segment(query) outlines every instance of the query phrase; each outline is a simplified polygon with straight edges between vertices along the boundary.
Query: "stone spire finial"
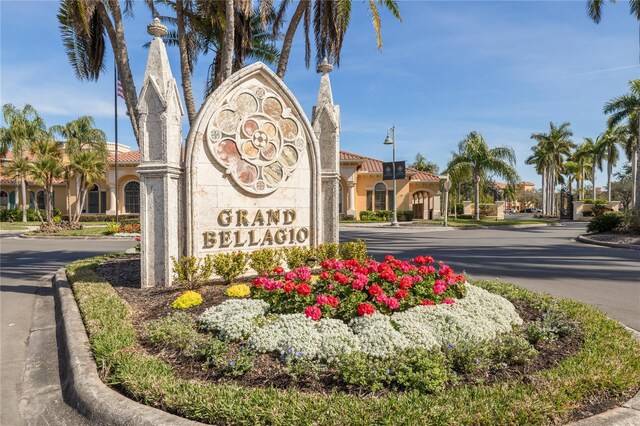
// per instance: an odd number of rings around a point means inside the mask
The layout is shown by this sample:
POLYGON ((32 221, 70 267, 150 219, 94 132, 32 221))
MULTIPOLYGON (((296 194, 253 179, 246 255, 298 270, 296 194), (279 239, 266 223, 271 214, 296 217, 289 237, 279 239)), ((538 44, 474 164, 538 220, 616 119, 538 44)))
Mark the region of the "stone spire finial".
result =
POLYGON ((149 34, 155 37, 163 37, 167 35, 168 34, 167 27, 161 24, 160 18, 156 17, 152 23, 148 25, 147 26, 147 30, 149 34))
POLYGON ((328 62, 327 58, 325 57, 323 61, 319 66, 318 64, 317 71, 318 73, 327 74, 331 72, 333 68, 333 66, 329 63, 328 62))

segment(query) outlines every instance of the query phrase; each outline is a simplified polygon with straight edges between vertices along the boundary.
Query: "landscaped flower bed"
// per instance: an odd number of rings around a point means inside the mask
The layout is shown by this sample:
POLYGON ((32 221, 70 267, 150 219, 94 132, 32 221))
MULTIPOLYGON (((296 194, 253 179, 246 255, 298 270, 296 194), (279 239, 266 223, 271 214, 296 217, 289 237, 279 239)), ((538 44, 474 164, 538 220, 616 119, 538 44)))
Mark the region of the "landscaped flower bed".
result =
MULTIPOLYGON (((428 273, 391 267, 398 276, 422 276, 423 289, 415 281, 396 309, 368 292, 368 288, 378 284, 388 298, 397 293, 398 281, 383 283, 379 269, 367 273, 369 282, 360 290, 351 286, 358 278, 353 269, 376 264, 366 261, 358 266, 330 265, 310 278, 303 269, 294 277, 278 270, 266 280, 275 281, 273 290, 251 286, 251 299, 241 290, 236 298, 223 295, 228 287, 210 285, 201 289, 204 304, 172 315, 169 305, 182 291, 178 289, 117 289, 136 308, 133 312, 112 288, 91 272, 98 260, 70 267, 70 278, 89 331, 93 354, 109 380, 131 397, 196 420, 220 424, 379 424, 399 419, 408 424, 542 424, 579 418, 595 404, 602 409, 631 395, 640 385, 640 351, 636 342, 618 325, 594 309, 572 301, 560 301, 503 284, 451 282, 442 293, 432 291, 444 265, 432 264, 436 270, 428 273), (454 304, 443 304, 446 291, 459 291, 454 304), (276 300, 289 300, 288 309, 271 309, 276 300), (296 288, 288 293, 283 290, 287 281, 294 281, 296 288), (313 290, 299 293, 296 287, 305 283, 313 290), (376 311, 357 309, 366 303, 376 311), (340 272, 352 280, 348 282, 335 273, 340 272), (434 294, 424 298, 428 286, 434 294), (309 307, 320 309, 319 318, 309 307), (422 300, 431 300, 433 305, 421 304, 422 300), (369 398, 353 397, 367 393, 369 398), (329 278, 320 274, 331 271, 329 278)), ((417 269, 430 263, 411 262, 417 269)))

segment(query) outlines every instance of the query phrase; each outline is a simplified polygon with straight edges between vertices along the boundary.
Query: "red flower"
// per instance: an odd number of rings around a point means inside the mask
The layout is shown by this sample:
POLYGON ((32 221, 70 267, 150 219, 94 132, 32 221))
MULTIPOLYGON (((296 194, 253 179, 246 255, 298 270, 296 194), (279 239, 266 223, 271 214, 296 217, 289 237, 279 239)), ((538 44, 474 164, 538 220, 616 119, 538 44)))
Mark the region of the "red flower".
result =
POLYGON ((435 302, 431 300, 422 300, 420 303, 421 305, 426 306, 431 306, 435 305, 435 302))
POLYGON ((390 269, 386 269, 380 273, 380 278, 385 280, 391 283, 395 283, 397 280, 397 275, 390 269))
POLYGON ((399 299, 403 299, 407 297, 408 295, 408 291, 405 289, 400 289, 395 293, 394 297, 399 299))
POLYGON ((337 273, 334 273, 333 279, 341 284, 346 284, 350 282, 351 280, 345 275, 339 272, 335 272, 337 273))
POLYGON ((400 280, 399 284, 398 284, 401 289, 409 289, 413 286, 414 280, 413 282, 413 277, 409 276, 410 275, 406 275, 400 280))
POLYGON ((369 315, 373 315, 375 311, 375 307, 368 303, 362 303, 358 306, 357 310, 359 315, 362 316, 369 315))
POLYGON ((296 288, 296 284, 292 281, 287 281, 284 286, 284 291, 285 293, 289 293, 295 289, 296 288))
POLYGON ((297 286, 296 290, 300 295, 304 296, 308 296, 311 292, 311 287, 309 284, 305 283, 302 283, 297 286))
POLYGON ((328 302, 328 304, 334 308, 336 308, 339 304, 339 300, 337 297, 331 296, 327 296, 328 302))
POLYGON ((278 266, 273 269, 273 271, 274 273, 280 275, 278 274, 282 274, 284 271, 284 269, 282 267, 278 266))
POLYGON ((368 290, 369 295, 371 296, 375 296, 383 293, 383 289, 379 286, 374 284, 375 285, 370 286, 368 290))
POLYGON ((304 311, 305 316, 313 320, 314 321, 316 321, 320 319, 322 315, 321 309, 317 306, 315 305, 311 305, 313 306, 308 306, 304 311))
POLYGON ((455 299, 449 298, 445 298, 442 302, 443 304, 447 304, 451 305, 456 303, 455 299))
POLYGON ((329 279, 330 275, 330 273, 325 271, 321 273, 320 276, 321 279, 325 280, 329 279))

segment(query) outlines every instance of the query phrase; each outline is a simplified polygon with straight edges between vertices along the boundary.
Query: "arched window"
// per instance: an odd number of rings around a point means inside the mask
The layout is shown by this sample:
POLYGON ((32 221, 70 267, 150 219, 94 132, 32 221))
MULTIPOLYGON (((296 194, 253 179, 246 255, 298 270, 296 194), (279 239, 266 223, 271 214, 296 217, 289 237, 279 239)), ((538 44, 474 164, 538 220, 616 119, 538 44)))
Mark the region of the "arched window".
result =
POLYGON ((377 183, 374 188, 374 193, 375 201, 374 208, 376 211, 381 210, 387 210, 387 206, 386 199, 387 197, 385 184, 381 183, 377 183))
POLYGON ((38 209, 45 209, 45 195, 44 191, 38 191, 36 195, 36 200, 38 209))
POLYGON ((0 191, 0 209, 8 209, 9 207, 9 196, 7 192, 5 191, 0 191))
POLYGON ((339 214, 343 214, 344 213, 343 208, 343 187, 341 183, 339 183, 338 205, 338 212, 339 214))
POLYGON ((124 195, 125 213, 140 213, 140 186, 139 182, 135 181, 131 181, 125 185, 124 190, 124 195))

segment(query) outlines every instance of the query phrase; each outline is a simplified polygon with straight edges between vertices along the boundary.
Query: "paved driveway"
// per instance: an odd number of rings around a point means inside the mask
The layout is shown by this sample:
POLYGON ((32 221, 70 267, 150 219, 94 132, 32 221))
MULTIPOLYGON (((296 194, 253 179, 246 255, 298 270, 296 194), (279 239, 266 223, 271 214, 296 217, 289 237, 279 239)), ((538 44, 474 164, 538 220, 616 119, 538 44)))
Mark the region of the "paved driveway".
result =
POLYGON ((640 251, 588 245, 575 242, 574 237, 585 232, 585 224, 571 223, 561 227, 512 228, 463 230, 435 231, 422 228, 357 228, 341 227, 341 238, 345 240, 362 239, 366 241, 369 251, 377 258, 382 258, 384 254, 393 252, 399 258, 408 258, 423 253, 450 264, 457 271, 465 271, 473 278, 497 278, 532 290, 546 292, 562 297, 571 298, 601 308, 613 318, 640 332, 640 251))
POLYGON ((85 420, 63 403, 59 385, 57 350, 55 335, 54 302, 49 276, 60 267, 77 259, 108 252, 120 251, 133 246, 135 242, 129 241, 26 239, 16 238, 15 234, 3 232, 0 236, 0 326, 0 425, 7 425, 81 425, 85 420))

